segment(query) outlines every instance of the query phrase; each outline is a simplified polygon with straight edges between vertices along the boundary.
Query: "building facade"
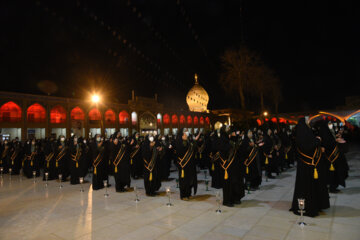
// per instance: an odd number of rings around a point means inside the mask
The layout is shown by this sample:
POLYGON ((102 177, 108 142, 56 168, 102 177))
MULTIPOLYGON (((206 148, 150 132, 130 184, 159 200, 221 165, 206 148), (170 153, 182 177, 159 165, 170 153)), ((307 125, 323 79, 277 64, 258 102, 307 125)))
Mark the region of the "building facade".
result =
POLYGON ((187 128, 194 133, 200 130, 205 130, 211 128, 211 114, 204 112, 177 111, 176 109, 169 109, 157 101, 157 97, 152 98, 138 97, 133 96, 131 100, 126 104, 113 103, 107 102, 96 104, 90 101, 68 98, 7 92, 0 92, 0 135, 4 138, 8 138, 12 139, 16 137, 22 140, 33 137, 39 138, 43 138, 52 136, 57 137, 61 135, 68 137, 74 134, 85 137, 91 137, 98 133, 108 137, 116 131, 120 131, 124 136, 139 132, 144 135, 151 132, 161 134, 166 134, 174 135, 179 128, 187 128))

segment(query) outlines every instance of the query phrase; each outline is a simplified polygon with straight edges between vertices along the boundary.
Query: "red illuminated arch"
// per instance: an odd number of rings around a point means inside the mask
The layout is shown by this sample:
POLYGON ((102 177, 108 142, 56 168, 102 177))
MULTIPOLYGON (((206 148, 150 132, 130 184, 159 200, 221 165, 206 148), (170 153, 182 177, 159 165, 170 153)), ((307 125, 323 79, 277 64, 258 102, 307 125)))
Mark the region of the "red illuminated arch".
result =
POLYGON ((96 122, 101 120, 101 115, 100 111, 96 108, 94 108, 90 110, 89 113, 89 121, 92 122, 96 122))
POLYGON ((204 125, 204 119, 201 115, 200 120, 200 124, 203 125, 204 125))
POLYGON ((70 115, 72 121, 73 120, 80 120, 84 121, 85 119, 85 115, 83 110, 79 107, 74 107, 76 108, 73 108, 70 115))
POLYGON ((209 125, 210 125, 210 121, 209 117, 206 117, 205 120, 206 124, 209 125))
POLYGON ((172 124, 177 124, 178 122, 178 118, 176 114, 173 114, 172 117, 172 124))
POLYGON ((179 118, 180 124, 184 125, 186 121, 185 116, 184 115, 180 115, 180 120, 179 118))
POLYGON ((197 116, 194 116, 194 125, 196 125, 200 122, 199 121, 197 116))
POLYGON ((63 106, 58 105, 56 106, 54 106, 50 111, 50 123, 65 123, 66 121, 66 111, 63 106))
POLYGON ((39 104, 38 103, 34 103, 34 104, 29 107, 28 106, 27 113, 27 120, 28 122, 37 123, 41 123, 45 122, 46 114, 45 108, 39 104))
POLYGON ((163 117, 163 123, 165 124, 169 124, 170 122, 170 116, 168 114, 164 114, 163 117))
POLYGON ((262 121, 260 119, 256 119, 258 126, 261 126, 262 125, 262 121))
POLYGON ((187 121, 188 125, 191 125, 192 123, 192 118, 189 114, 187 117, 187 121))
POLYGON ((21 120, 21 114, 22 112, 20 107, 15 103, 11 101, 2 105, 0 109, 0 122, 20 122, 21 120))
POLYGON ((129 115, 127 111, 124 110, 120 112, 119 115, 119 123, 122 124, 127 124, 129 121, 129 115))
POLYGON ((277 123, 277 118, 274 117, 270 120, 274 123, 277 123))
POLYGON ((105 122, 109 124, 113 124, 115 123, 115 119, 116 119, 115 113, 112 109, 108 109, 105 113, 105 122))

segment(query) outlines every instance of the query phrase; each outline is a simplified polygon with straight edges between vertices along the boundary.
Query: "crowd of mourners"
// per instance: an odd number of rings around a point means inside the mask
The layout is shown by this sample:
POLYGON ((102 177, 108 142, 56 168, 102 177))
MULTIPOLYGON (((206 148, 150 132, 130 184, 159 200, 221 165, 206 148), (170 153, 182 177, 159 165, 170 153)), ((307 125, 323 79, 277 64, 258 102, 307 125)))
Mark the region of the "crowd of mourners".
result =
MULTIPOLYGON (((128 191, 131 185, 131 179, 143 178, 146 195, 156 197, 163 181, 169 181, 170 173, 173 165, 177 167, 181 200, 187 200, 196 194, 198 182, 197 175, 202 170, 208 170, 211 176, 211 188, 223 189, 223 204, 230 207, 241 203, 247 187, 252 191, 259 189, 264 175, 265 180, 275 178, 288 169, 294 167, 296 161, 298 169, 294 197, 305 197, 310 203, 315 195, 322 191, 337 193, 339 185, 345 186, 345 181, 348 169, 344 153, 346 149, 346 144, 343 136, 344 128, 334 128, 331 122, 324 122, 313 126, 307 125, 303 126, 306 121, 300 120, 298 126, 292 129, 287 125, 262 126, 244 130, 231 126, 224 126, 214 131, 199 132, 192 134, 185 128, 179 130, 176 136, 166 135, 150 135, 142 136, 138 133, 128 136, 121 136, 120 132, 115 133, 107 139, 100 135, 87 139, 79 136, 65 137, 38 139, 33 138, 22 142, 17 139, 0 141, 0 168, 2 174, 23 175, 29 178, 42 176, 45 181, 45 172, 47 180, 54 180, 60 177, 63 182, 68 181, 72 184, 79 184, 79 179, 91 174, 93 190, 101 189, 112 175, 115 180, 115 188, 118 193, 128 191), (299 172, 311 172, 311 180, 303 180, 299 172), (304 188, 312 188, 313 192, 309 195, 304 188)), ((297 213, 297 208, 293 202, 292 210, 297 213)), ((326 203, 317 209, 327 208, 326 203)))

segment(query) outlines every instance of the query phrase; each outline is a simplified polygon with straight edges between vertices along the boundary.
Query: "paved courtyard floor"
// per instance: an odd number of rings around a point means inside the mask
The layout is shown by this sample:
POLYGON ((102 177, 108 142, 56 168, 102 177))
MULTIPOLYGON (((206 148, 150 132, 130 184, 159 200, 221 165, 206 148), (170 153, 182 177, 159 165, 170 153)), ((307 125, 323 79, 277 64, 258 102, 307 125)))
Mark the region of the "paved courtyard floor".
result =
MULTIPOLYGON (((341 190, 340 194, 331 194, 331 208, 325 211, 321 216, 314 218, 305 217, 306 227, 301 228, 297 223, 299 217, 288 211, 291 203, 295 178, 295 169, 285 172, 277 179, 266 182, 264 180, 260 190, 246 195, 241 204, 233 208, 221 206, 222 214, 216 214, 217 205, 214 188, 206 191, 204 180, 204 172, 199 174, 199 188, 197 196, 188 202, 179 200, 179 190, 176 186, 176 181, 163 182, 159 197, 145 197, 143 186, 143 180, 132 180, 132 186, 139 186, 140 201, 136 204, 134 191, 123 193, 116 193, 113 184, 109 189, 109 198, 104 197, 105 190, 92 191, 90 183, 84 183, 85 192, 80 192, 80 185, 71 186, 68 182, 63 183, 64 187, 60 190, 58 181, 50 181, 48 188, 39 177, 34 185, 33 180, 12 176, 4 175, 0 182, 0 239, 18 240, 23 239, 49 240, 54 239, 77 239, 81 240, 94 239, 104 240, 109 239, 167 239, 171 240, 182 239, 228 239, 261 240, 272 239, 276 240, 285 239, 293 240, 302 239, 320 239, 360 240, 360 148, 353 148, 347 155, 350 167, 350 176, 347 181, 347 188, 341 190), (171 186, 173 207, 166 207, 168 199, 164 191, 167 186, 171 186)), ((172 177, 176 177, 176 172, 172 172, 172 177)))

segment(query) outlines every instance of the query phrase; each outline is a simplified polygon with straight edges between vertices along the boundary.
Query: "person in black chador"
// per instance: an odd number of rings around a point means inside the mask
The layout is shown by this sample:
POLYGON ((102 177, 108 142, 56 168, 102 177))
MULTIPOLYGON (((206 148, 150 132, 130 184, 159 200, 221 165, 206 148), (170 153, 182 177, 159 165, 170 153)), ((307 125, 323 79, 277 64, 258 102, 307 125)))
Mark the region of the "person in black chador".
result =
POLYGON ((234 207, 234 204, 241 204, 241 199, 245 194, 244 179, 244 175, 241 170, 240 160, 239 145, 242 142, 238 142, 237 140, 235 129, 230 130, 228 134, 224 125, 220 130, 220 144, 218 145, 219 159, 220 164, 223 175, 223 205, 230 207, 234 207))
POLYGON ((0 155, 0 167, 2 167, 2 173, 8 173, 8 171, 10 164, 9 164, 11 161, 11 147, 9 142, 7 141, 9 140, 5 140, 3 144, 3 146, 1 146, 0 155))
POLYGON ((141 178, 143 175, 143 161, 141 151, 141 147, 142 143, 139 137, 140 136, 139 133, 134 133, 132 138, 131 151, 130 156, 131 172, 131 176, 135 179, 141 178))
POLYGON ((106 175, 107 169, 107 164, 104 159, 105 151, 104 143, 99 134, 95 135, 95 140, 92 144, 92 150, 91 148, 92 156, 92 163, 93 169, 92 186, 93 190, 98 190, 103 188, 104 187, 104 183, 103 182, 106 175))
POLYGON ((254 190, 258 189, 262 181, 262 174, 258 148, 254 138, 253 134, 254 133, 250 130, 249 129, 241 145, 241 158, 243 159, 243 163, 245 168, 245 177, 246 183, 250 183, 250 187, 253 191, 254 190))
POLYGON ((80 182, 78 178, 83 177, 84 159, 85 157, 84 146, 82 142, 82 139, 77 137, 78 136, 74 136, 70 144, 69 150, 70 154, 69 169, 70 167, 70 183, 73 184, 79 184, 80 182))
POLYGON ((171 154, 172 148, 171 143, 170 143, 168 138, 162 135, 160 143, 163 150, 161 154, 160 155, 160 170, 161 180, 167 181, 169 180, 171 164, 171 154))
POLYGON ((69 163, 68 146, 66 145, 65 138, 64 136, 60 136, 56 147, 55 162, 55 166, 56 170, 57 178, 59 178, 59 174, 62 174, 62 181, 66 181, 66 180, 70 173, 69 170, 69 163))
POLYGON ((297 153, 297 168, 296 179, 291 211, 298 215, 299 214, 298 199, 302 198, 305 199, 305 215, 312 217, 317 216, 321 210, 329 207, 329 197, 328 193, 323 191, 324 187, 321 178, 325 178, 325 174, 322 170, 321 154, 322 156, 321 143, 321 138, 315 135, 309 125, 308 117, 306 117, 306 122, 304 117, 300 119, 296 127, 296 131, 295 136, 297 153))
POLYGON ((327 183, 329 186, 329 191, 332 193, 337 193, 340 191, 336 188, 340 185, 345 186, 345 180, 348 176, 348 166, 346 160, 343 156, 342 152, 341 152, 334 136, 329 128, 332 128, 332 122, 327 123, 322 120, 319 124, 319 135, 322 140, 321 144, 325 149, 323 156, 327 172, 327 183))
POLYGON ((34 139, 27 141, 27 142, 24 148, 25 153, 25 157, 22 163, 23 171, 24 175, 28 178, 32 178, 33 176, 33 171, 37 172, 36 173, 36 177, 40 176, 40 161, 41 163, 40 154, 40 148, 35 139, 34 139))
POLYGON ((217 147, 220 143, 220 130, 219 128, 217 132, 213 132, 210 134, 210 138, 211 148, 209 149, 210 153, 209 152, 210 163, 210 167, 209 169, 211 177, 211 187, 213 188, 220 189, 222 188, 223 180, 222 182, 223 175, 220 164, 219 157, 219 153, 217 149, 217 147))
MULTIPOLYGON (((46 171, 48 174, 48 180, 53 180, 57 178, 57 174, 55 165, 56 143, 53 138, 51 138, 45 143, 44 152, 45 157, 44 166, 44 174, 46 171)), ((46 180, 45 177, 45 173, 42 180, 46 180)))
POLYGON ((272 133, 271 129, 267 129, 263 134, 263 140, 264 144, 262 145, 263 161, 265 168, 265 173, 267 177, 271 179, 275 177, 272 176, 272 172, 274 169, 274 164, 275 166, 274 159, 274 143, 272 137, 271 138, 272 133))
POLYGON ((113 140, 110 156, 110 162, 111 160, 115 181, 115 186, 116 192, 125 192, 125 186, 130 187, 131 180, 130 175, 130 152, 131 146, 129 145, 133 144, 134 140, 132 139, 130 144, 126 141, 125 140, 121 141, 122 140, 116 137, 113 140))
POLYGON ((157 191, 159 190, 161 186, 160 165, 159 163, 161 151, 163 150, 159 142, 155 141, 154 136, 149 136, 145 138, 142 147, 142 155, 144 163, 144 184, 147 197, 148 196, 155 196, 157 191))
POLYGON ((19 143, 18 138, 17 138, 12 141, 11 150, 10 149, 11 155, 10 157, 9 168, 13 169, 12 170, 12 174, 14 175, 18 175, 20 172, 21 166, 21 162, 23 158, 24 154, 23 149, 20 142, 19 143))
POLYGON ((175 149, 177 159, 176 164, 178 168, 179 172, 179 176, 180 198, 183 200, 189 200, 191 193, 191 189, 194 188, 194 195, 196 194, 197 188, 197 177, 195 161, 194 156, 196 148, 196 142, 200 135, 196 137, 194 142, 190 141, 189 136, 189 132, 183 130, 185 129, 180 129, 177 133, 175 149))

